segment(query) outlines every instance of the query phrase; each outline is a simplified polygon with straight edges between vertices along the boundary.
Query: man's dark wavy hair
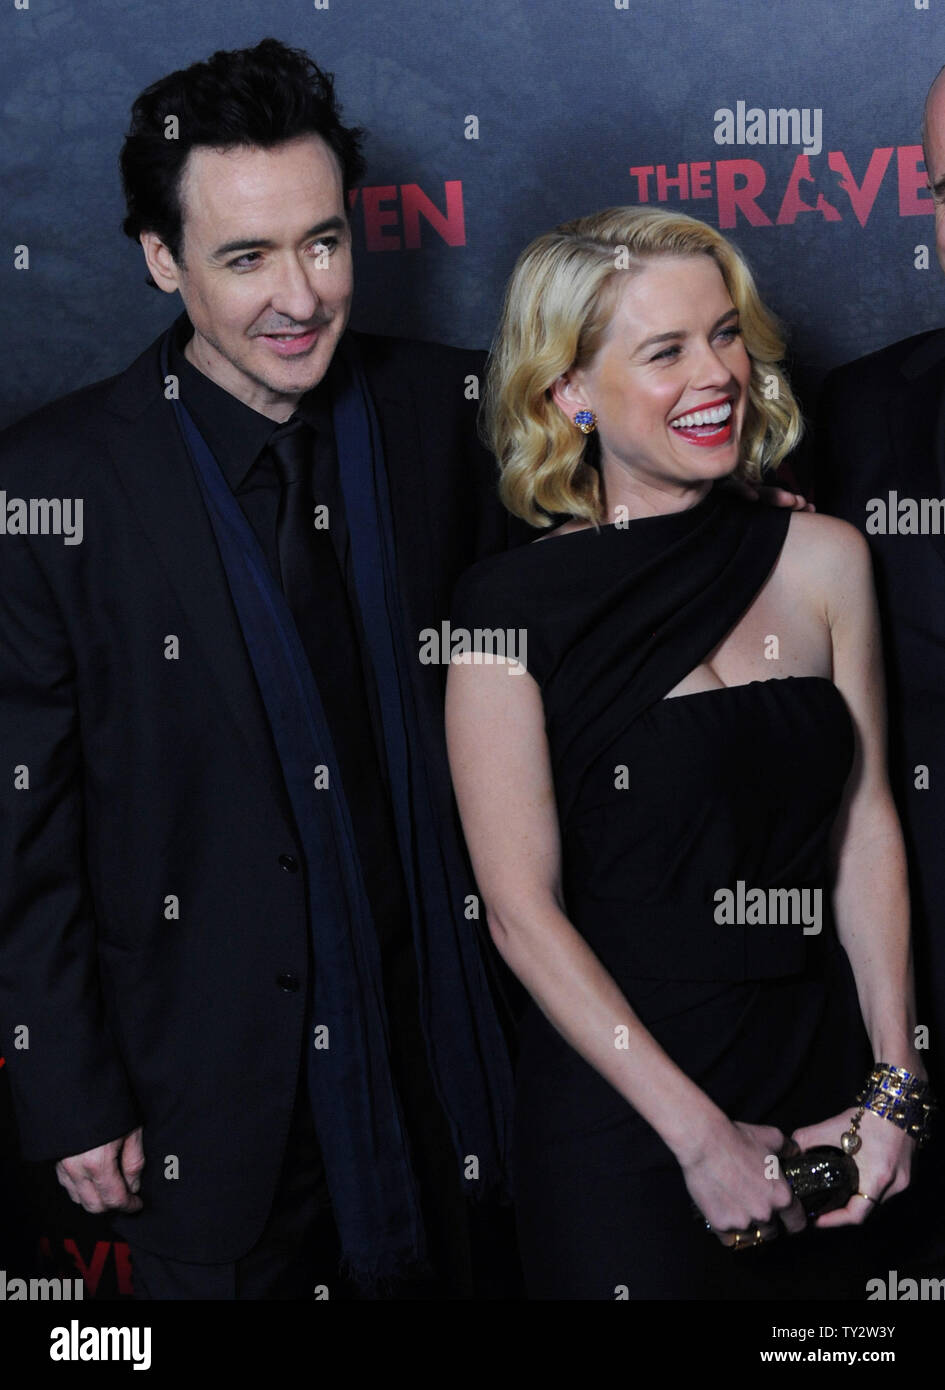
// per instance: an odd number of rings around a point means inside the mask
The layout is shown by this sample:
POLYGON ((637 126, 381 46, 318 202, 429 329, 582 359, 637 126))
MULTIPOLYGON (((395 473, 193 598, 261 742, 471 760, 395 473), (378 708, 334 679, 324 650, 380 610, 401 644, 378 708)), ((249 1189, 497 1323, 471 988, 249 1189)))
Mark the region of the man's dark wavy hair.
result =
POLYGON ((318 134, 339 159, 345 195, 363 174, 362 129, 342 125, 332 75, 321 70, 303 50, 291 48, 269 37, 252 48, 214 53, 208 60, 174 72, 151 84, 133 103, 130 127, 119 158, 127 211, 122 230, 135 241, 143 230, 157 233, 179 263, 183 235, 180 196, 181 175, 191 150, 199 146, 221 149, 242 146, 270 148, 302 135, 318 134), (166 138, 169 116, 177 119, 177 138, 166 138))

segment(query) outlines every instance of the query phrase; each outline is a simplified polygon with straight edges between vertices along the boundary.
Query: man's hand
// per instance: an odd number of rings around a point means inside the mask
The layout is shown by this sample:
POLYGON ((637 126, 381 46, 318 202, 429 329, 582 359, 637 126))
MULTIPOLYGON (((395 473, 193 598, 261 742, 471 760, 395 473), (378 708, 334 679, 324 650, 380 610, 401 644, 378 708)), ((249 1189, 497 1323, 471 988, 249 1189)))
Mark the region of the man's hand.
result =
POLYGON ((143 1207, 142 1199, 136 1194, 140 1186, 140 1174, 144 1166, 141 1126, 128 1134, 91 1150, 59 1160, 55 1173, 71 1199, 90 1213, 101 1213, 108 1210, 137 1211, 143 1207))
POLYGON ((768 505, 787 507, 793 510, 812 512, 816 511, 814 504, 806 500, 801 494, 792 492, 781 487, 750 483, 743 479, 729 477, 721 484, 748 500, 759 500, 768 505))

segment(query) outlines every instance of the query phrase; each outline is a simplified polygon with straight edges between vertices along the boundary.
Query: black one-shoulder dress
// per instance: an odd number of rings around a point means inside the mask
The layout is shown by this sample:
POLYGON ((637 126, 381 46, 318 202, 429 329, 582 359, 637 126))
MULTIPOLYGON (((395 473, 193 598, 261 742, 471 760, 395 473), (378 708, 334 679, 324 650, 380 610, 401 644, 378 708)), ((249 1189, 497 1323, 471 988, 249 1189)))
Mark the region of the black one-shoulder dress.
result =
MULTIPOLYGON (((853 760, 853 727, 844 699, 829 678, 780 675, 774 659, 770 680, 664 699, 732 630, 774 567, 791 517, 713 489, 695 508, 549 539, 482 561, 460 580, 450 622, 486 651, 500 630, 542 690, 561 830, 564 898, 568 914, 661 1046, 731 1119, 791 1129, 820 1121, 849 1105, 869 1063, 849 968, 831 920, 828 838, 853 760)), ((512 1182, 528 1296, 573 1299, 812 1297, 839 1293, 832 1261, 845 1247, 841 1231, 812 1231, 733 1254, 694 1219, 680 1168, 656 1133, 530 1003, 519 1027, 512 1182)))

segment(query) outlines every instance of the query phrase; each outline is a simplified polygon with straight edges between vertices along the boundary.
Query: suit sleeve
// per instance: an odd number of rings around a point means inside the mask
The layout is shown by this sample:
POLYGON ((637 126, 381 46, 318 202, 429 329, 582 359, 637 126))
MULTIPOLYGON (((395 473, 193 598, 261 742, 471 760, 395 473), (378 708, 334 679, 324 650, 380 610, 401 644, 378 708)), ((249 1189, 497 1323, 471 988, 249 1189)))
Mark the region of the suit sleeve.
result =
POLYGON ((59 1159, 97 1146, 130 1131, 139 1122, 133 1097, 107 1018, 99 980, 97 935, 85 862, 81 731, 77 705, 73 653, 49 583, 24 537, 0 536, 0 949, 0 1049, 6 1059, 23 1156, 32 1160, 59 1159))

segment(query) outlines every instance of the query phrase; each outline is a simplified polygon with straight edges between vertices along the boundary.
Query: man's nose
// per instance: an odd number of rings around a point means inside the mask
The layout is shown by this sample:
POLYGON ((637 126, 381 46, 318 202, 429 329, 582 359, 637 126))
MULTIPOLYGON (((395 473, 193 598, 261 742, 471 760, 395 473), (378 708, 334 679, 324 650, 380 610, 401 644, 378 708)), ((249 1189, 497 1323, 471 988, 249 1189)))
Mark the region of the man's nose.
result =
POLYGON ((272 298, 272 307, 281 314, 298 322, 306 322, 313 317, 318 307, 319 299, 316 289, 316 271, 309 272, 296 256, 290 256, 279 266, 278 279, 272 298))

